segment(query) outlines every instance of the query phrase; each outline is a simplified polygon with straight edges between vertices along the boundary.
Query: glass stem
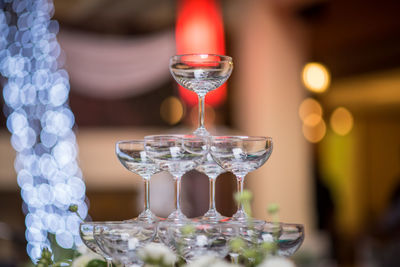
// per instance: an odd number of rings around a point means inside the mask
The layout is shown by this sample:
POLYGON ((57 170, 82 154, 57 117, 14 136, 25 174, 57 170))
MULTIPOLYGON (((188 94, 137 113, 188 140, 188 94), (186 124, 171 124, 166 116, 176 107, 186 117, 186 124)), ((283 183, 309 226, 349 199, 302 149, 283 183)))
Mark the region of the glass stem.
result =
MULTIPOLYGON (((237 177, 237 192, 241 195, 243 194, 244 186, 244 177, 237 177)), ((244 212, 244 209, 243 204, 238 202, 237 207, 238 211, 240 211, 244 212)))
POLYGON ((146 211, 150 209, 150 186, 149 182, 150 183, 149 179, 144 179, 144 210, 146 211))
POLYGON ((204 128, 204 120, 205 104, 205 95, 203 96, 199 96, 199 101, 198 99, 199 105, 199 128, 204 128))
POLYGON ((216 210, 215 199, 215 184, 216 180, 214 179, 209 179, 209 210, 216 210))
POLYGON ((106 259, 107 267, 112 267, 112 261, 108 259, 106 259))
POLYGON ((173 180, 175 180, 175 209, 179 211, 181 210, 180 207, 180 201, 181 185, 181 177, 177 177, 173 180))

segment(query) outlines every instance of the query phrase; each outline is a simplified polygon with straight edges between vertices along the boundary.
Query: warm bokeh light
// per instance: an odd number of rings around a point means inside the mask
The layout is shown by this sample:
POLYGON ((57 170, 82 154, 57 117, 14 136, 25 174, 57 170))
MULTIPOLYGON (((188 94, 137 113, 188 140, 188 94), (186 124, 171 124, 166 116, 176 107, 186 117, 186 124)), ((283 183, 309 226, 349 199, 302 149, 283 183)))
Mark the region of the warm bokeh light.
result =
POLYGON ((311 119, 307 117, 315 118, 318 117, 322 118, 323 111, 322 107, 318 101, 312 98, 305 98, 300 105, 299 110, 299 116, 304 123, 307 123, 305 122, 311 119))
POLYGON ((353 116, 349 110, 343 107, 339 107, 335 109, 330 118, 330 125, 333 130, 336 134, 341 135, 343 136, 347 134, 352 130, 354 122, 353 116))
POLYGON ((324 120, 321 119, 315 126, 309 126, 305 124, 303 124, 302 130, 303 134, 307 141, 311 142, 312 143, 317 143, 322 140, 326 133, 326 125, 324 121, 324 120))
POLYGON ((182 103, 177 97, 171 96, 163 100, 160 107, 160 114, 162 119, 166 122, 171 125, 178 124, 176 123, 180 122, 183 117, 184 113, 184 108, 182 103))
POLYGON ((322 119, 321 115, 313 113, 306 116, 306 117, 303 121, 303 123, 307 126, 311 127, 315 127, 322 119))
POLYGON ((330 84, 330 74, 327 68, 323 65, 319 63, 311 62, 313 63, 307 63, 304 67, 302 73, 302 80, 306 88, 311 91, 315 93, 321 93, 326 91, 330 84))
MULTIPOLYGON (((225 40, 222 13, 217 1, 213 0, 179 0, 178 5, 176 28, 176 38, 177 54, 200 53, 207 53, 225 55, 225 40)), ((221 104, 225 101, 227 93, 226 83, 219 88, 208 93, 205 99, 205 103, 212 106, 217 106, 221 104)), ((194 107, 198 102, 198 98, 195 93, 179 86, 179 94, 186 103, 194 107)))

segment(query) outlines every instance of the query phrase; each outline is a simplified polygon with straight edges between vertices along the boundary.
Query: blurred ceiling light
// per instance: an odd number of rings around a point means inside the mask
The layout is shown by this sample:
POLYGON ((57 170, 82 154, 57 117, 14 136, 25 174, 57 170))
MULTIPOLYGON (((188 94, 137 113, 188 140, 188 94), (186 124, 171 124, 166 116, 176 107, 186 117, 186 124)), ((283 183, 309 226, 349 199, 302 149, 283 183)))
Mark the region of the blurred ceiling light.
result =
POLYGON ((169 124, 172 125, 179 123, 183 117, 184 113, 184 108, 182 103, 177 97, 171 96, 163 100, 160 107, 160 114, 162 119, 169 124))
POLYGON ((326 125, 324 121, 324 120, 321 119, 315 126, 309 126, 305 124, 304 123, 302 128, 303 134, 307 141, 311 142, 312 143, 317 143, 322 140, 326 133, 326 125))
POLYGON ((354 120, 352 115, 350 111, 347 109, 343 107, 339 107, 335 109, 330 118, 330 125, 334 132, 339 135, 343 136, 348 134, 352 129, 354 124, 354 120))
MULTIPOLYGON (((217 0, 179 0, 178 3, 176 27, 176 38, 177 54, 200 53, 207 53, 225 55, 225 40, 223 22, 221 9, 217 0)), ((221 104, 225 101, 227 93, 226 83, 219 88, 208 93, 205 102, 207 105, 217 106, 221 104)), ((198 98, 195 93, 180 86, 179 87, 179 94, 185 102, 192 106, 198 104, 198 98)))
POLYGON ((319 63, 313 62, 311 63, 307 63, 304 67, 302 73, 302 80, 305 87, 312 92, 317 93, 322 93, 326 91, 330 84, 330 74, 327 68, 323 65, 319 63))
POLYGON ((317 116, 322 117, 322 113, 323 113, 322 107, 318 101, 312 98, 305 98, 300 105, 299 110, 299 116, 304 123, 310 115, 313 115, 313 117, 317 116))

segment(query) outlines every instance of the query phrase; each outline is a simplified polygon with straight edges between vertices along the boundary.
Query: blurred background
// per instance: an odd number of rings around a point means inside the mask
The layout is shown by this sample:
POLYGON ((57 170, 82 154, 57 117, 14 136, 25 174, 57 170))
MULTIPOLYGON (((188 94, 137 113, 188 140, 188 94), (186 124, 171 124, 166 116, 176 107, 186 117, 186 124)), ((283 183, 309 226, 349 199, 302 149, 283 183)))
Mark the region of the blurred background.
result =
MULTIPOLYGON (((214 135, 235 134, 272 136, 274 143, 274 150, 270 159, 264 166, 246 177, 246 187, 254 193, 253 211, 256 218, 268 219, 267 208, 269 203, 277 203, 280 208, 279 217, 281 221, 305 224, 307 238, 295 258, 299 266, 399 266, 400 238, 400 21, 398 17, 400 3, 394 0, 372 1, 350 0, 268 0, 202 0, 54 0, 54 17, 59 23, 58 41, 63 51, 59 58, 68 72, 70 80, 69 105, 75 117, 75 132, 79 150, 79 163, 85 183, 89 218, 96 220, 120 220, 135 217, 142 208, 142 182, 140 178, 124 169, 115 156, 114 147, 117 140, 139 138, 148 134, 190 132, 197 127, 197 98, 177 85, 168 71, 169 56, 179 53, 200 52, 227 54, 233 57, 234 70, 226 85, 206 97, 206 126, 214 135)), ((15 155, 6 125, 6 116, 2 115, 0 141, 0 266, 17 266, 29 260, 26 250, 24 207, 14 168, 15 155)), ((208 209, 208 178, 194 171, 183 176, 183 212, 190 217, 202 215, 208 209)), ((151 184, 151 208, 158 216, 167 216, 173 207, 173 181, 166 173, 154 175, 151 184)), ((227 217, 235 211, 232 195, 236 187, 233 174, 223 174, 217 180, 217 209, 227 217)))

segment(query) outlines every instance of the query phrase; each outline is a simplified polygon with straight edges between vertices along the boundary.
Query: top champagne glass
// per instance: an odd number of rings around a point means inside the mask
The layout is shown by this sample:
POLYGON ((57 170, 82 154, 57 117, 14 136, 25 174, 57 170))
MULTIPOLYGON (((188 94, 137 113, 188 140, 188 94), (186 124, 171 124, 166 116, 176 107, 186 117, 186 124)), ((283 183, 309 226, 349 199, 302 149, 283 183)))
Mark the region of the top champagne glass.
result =
POLYGON ((204 126, 204 103, 206 94, 211 91, 216 89, 226 82, 231 74, 233 67, 233 62, 231 57, 227 56, 211 54, 186 54, 182 55, 175 55, 170 58, 169 68, 172 75, 177 82, 183 87, 196 93, 199 99, 199 126, 194 133, 195 135, 206 136, 210 135, 204 126))

